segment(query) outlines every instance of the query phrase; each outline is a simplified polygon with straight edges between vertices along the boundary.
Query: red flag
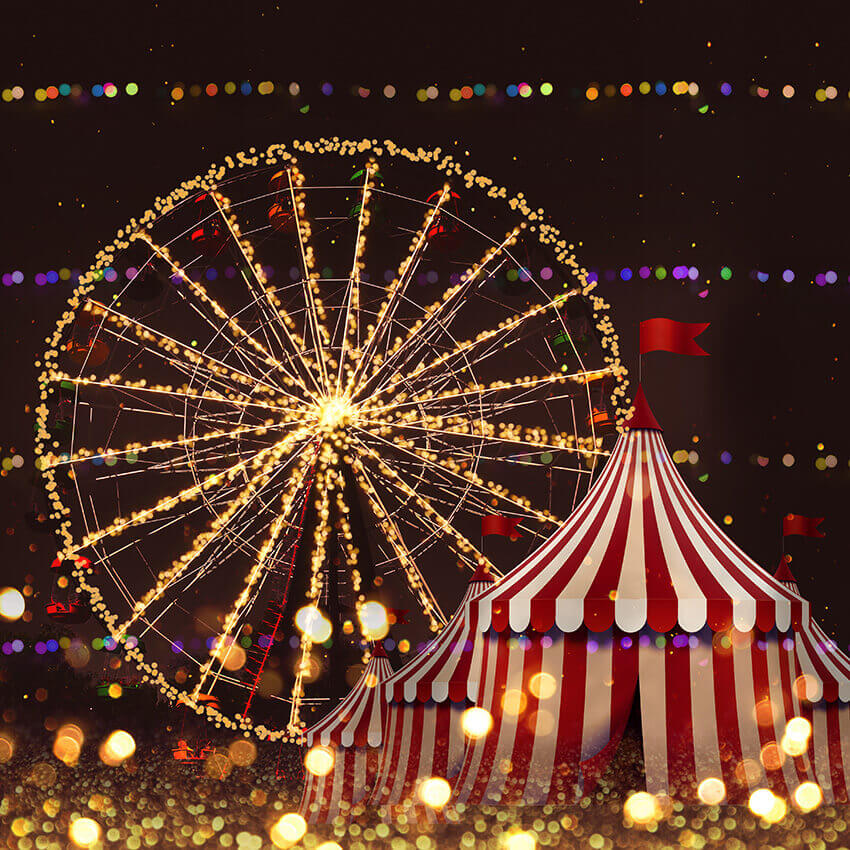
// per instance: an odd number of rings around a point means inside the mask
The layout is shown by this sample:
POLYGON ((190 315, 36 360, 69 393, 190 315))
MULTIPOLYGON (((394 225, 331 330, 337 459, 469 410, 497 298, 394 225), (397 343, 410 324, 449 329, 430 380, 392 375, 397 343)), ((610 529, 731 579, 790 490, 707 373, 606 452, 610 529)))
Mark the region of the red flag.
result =
POLYGON ((783 536, 796 535, 800 535, 810 537, 825 537, 824 533, 818 530, 818 526, 823 522, 824 517, 810 517, 794 514, 789 514, 783 517, 783 536))
POLYGON ((695 338, 709 327, 709 323, 685 323, 663 318, 653 318, 645 320, 640 323, 640 354, 656 351, 665 351, 687 355, 708 356, 708 352, 704 351, 695 341, 695 338))
POLYGON ((494 534, 514 538, 521 536, 516 529, 522 518, 512 518, 501 515, 495 514, 493 515, 483 515, 481 523, 481 530, 482 536, 490 535, 494 534))
POLYGON ((406 616, 410 609, 405 609, 387 608, 388 618, 390 625, 400 625, 409 624, 409 621, 406 616))

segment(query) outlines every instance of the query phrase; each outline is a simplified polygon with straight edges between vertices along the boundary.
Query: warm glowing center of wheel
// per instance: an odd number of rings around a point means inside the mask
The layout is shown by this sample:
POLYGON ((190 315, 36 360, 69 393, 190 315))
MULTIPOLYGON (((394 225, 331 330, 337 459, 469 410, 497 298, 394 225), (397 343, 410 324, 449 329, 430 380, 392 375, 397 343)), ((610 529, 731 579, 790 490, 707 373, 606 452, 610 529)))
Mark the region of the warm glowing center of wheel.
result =
POLYGON ((333 396, 323 399, 319 406, 319 427, 324 433, 333 434, 342 430, 356 418, 357 409, 347 398, 340 396, 333 396))

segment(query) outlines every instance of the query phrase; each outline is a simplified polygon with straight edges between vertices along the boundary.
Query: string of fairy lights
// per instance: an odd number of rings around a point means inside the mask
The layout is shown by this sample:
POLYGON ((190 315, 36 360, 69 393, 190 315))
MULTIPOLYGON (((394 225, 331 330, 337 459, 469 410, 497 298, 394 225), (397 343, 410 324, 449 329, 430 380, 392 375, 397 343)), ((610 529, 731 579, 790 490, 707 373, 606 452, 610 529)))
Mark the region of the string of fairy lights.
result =
POLYGON ((749 82, 737 84, 724 80, 701 84, 684 79, 644 81, 573 84, 547 81, 499 84, 479 82, 442 85, 431 83, 414 86, 343 84, 326 81, 308 84, 267 80, 190 83, 165 81, 151 84, 102 82, 86 85, 65 82, 30 88, 17 84, 0 88, 0 101, 7 104, 30 102, 48 105, 65 101, 85 104, 115 102, 129 98, 143 100, 150 97, 175 105, 189 100, 257 96, 289 96, 304 112, 309 111, 309 104, 300 105, 311 96, 330 97, 344 95, 361 100, 376 98, 386 102, 414 100, 419 103, 442 101, 459 104, 480 101, 498 104, 547 98, 581 100, 589 102, 646 97, 686 96, 694 100, 716 95, 726 98, 742 94, 760 100, 811 100, 823 104, 847 102, 850 90, 825 81, 818 84, 749 82))
MULTIPOLYGON (((727 282, 742 277, 761 283, 802 284, 814 285, 821 288, 850 282, 850 274, 823 263, 813 271, 809 269, 751 267, 744 271, 725 264, 708 267, 685 263, 648 265, 643 263, 601 267, 590 264, 587 277, 591 281, 618 282, 658 281, 673 280, 683 283, 701 281, 727 282)), ((25 283, 49 289, 56 284, 77 284, 82 273, 80 269, 63 266, 39 272, 25 272, 19 269, 3 272, 0 281, 7 291, 25 283)), ((533 270, 523 266, 505 268, 495 279, 518 287, 534 278, 544 281, 550 280, 554 273, 551 266, 545 265, 533 270)), ((212 282, 221 278, 232 280, 239 274, 233 265, 220 267, 210 266, 202 272, 194 271, 189 275, 193 280, 212 282)), ((448 282, 452 285, 459 283, 460 275, 455 272, 441 278, 438 272, 431 270, 416 275, 414 281, 417 286, 426 287, 448 282)), ((263 265, 264 276, 272 281, 277 273, 288 276, 290 280, 299 280, 300 270, 294 266, 279 271, 270 265, 263 265)), ((111 266, 99 271, 95 282, 121 285, 121 275, 111 266)), ((334 279, 339 271, 330 266, 324 266, 319 272, 321 279, 334 279)), ((130 266, 122 276, 128 280, 133 279, 138 270, 130 266)), ((385 281, 390 283, 394 274, 393 270, 387 269, 382 276, 385 281)), ((176 275, 171 282, 177 285, 183 281, 176 275)), ((370 275, 363 271, 363 281, 370 281, 370 275)))
POLYGON ((273 738, 296 738, 303 726, 300 713, 314 643, 324 640, 322 605, 327 595, 330 510, 339 511, 338 534, 364 638, 370 612, 345 502, 342 468, 348 469, 380 535, 376 568, 401 574, 433 630, 446 620, 418 557, 439 540, 449 546, 460 567, 497 569, 455 521, 459 510, 478 517, 496 511, 519 518, 522 531, 532 537, 558 517, 478 472, 481 462, 514 463, 507 453, 558 454, 552 468, 575 474, 577 490, 606 452, 589 416, 587 434, 520 425, 513 417, 543 393, 550 404, 577 394, 590 402, 591 385, 608 378, 612 413, 620 422, 629 410, 628 383, 606 304, 572 254, 573 248, 521 194, 514 196, 440 151, 410 150, 390 142, 321 140, 237 154, 176 190, 127 226, 79 280, 40 365, 37 447, 62 556, 75 562, 72 577, 116 642, 132 631, 169 640, 158 622, 178 597, 237 553, 250 553, 250 566, 239 591, 224 612, 208 654, 182 645, 179 654, 198 669, 184 691, 136 647, 123 647, 147 680, 222 726, 273 738), (420 261, 438 224, 453 220, 448 183, 428 200, 397 271, 387 280, 370 280, 365 265, 380 156, 429 164, 447 177, 505 203, 521 223, 491 244, 425 307, 410 298, 420 261), (231 717, 204 699, 220 682, 247 690, 231 659, 240 653, 248 617, 279 565, 293 563, 308 503, 318 518, 308 540, 308 585, 302 607, 319 627, 303 626, 286 728, 273 730, 253 724, 247 708, 231 717), (329 155, 366 159, 350 270, 328 290, 313 244, 308 183, 296 156, 329 155), (166 412, 168 403, 189 406, 194 423, 172 438, 117 446, 74 445, 65 453, 50 433, 51 406, 61 391, 78 404, 106 398, 125 398, 121 414, 166 412), (154 262, 171 277, 176 293, 227 345, 232 357, 161 332, 152 318, 136 319, 124 312, 121 288, 109 298, 99 296, 118 251, 147 251, 125 287, 154 262), (274 286, 225 191, 227 173, 262 166, 280 167, 274 186, 291 210, 290 234, 301 262, 295 276, 274 286), (567 370, 556 358, 547 371, 486 381, 476 377, 479 366, 522 342, 533 322, 551 320, 569 342, 562 312, 567 301, 580 293, 589 305, 601 335, 602 363, 588 368, 576 349, 577 367, 567 370), (199 195, 211 206, 209 218, 242 258, 232 278, 246 293, 254 314, 229 310, 211 294, 210 278, 181 263, 172 244, 158 239, 156 223, 199 195), (547 295, 524 309, 504 305, 502 319, 471 335, 462 311, 472 293, 507 264, 519 268, 511 252, 523 229, 551 250, 569 284, 558 295, 547 295), (77 464, 133 458, 139 473, 163 469, 157 458, 172 452, 167 468, 192 482, 149 504, 110 519, 89 506, 77 475, 70 476, 83 526, 77 530, 59 483, 77 464), (68 332, 80 315, 98 332, 84 351, 87 359, 96 340, 129 346, 134 364, 142 354, 183 376, 170 384, 120 373, 94 374, 84 364, 77 375, 60 364, 68 332), (121 556, 196 513, 209 503, 215 516, 180 555, 156 572, 142 594, 132 591, 119 567, 121 556), (111 580, 125 613, 103 592, 111 580))

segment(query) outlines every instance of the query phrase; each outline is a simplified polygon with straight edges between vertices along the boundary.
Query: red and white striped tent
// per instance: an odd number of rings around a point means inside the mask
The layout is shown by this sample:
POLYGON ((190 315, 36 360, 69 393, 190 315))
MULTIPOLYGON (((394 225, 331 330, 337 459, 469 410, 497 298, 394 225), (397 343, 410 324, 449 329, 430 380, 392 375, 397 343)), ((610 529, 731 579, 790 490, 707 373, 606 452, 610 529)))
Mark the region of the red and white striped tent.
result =
POLYGON ((458 772, 464 751, 464 735, 461 725, 462 712, 476 700, 478 684, 473 665, 474 640, 481 637, 475 622, 476 608, 470 617, 470 601, 493 585, 493 578, 480 566, 472 577, 456 612, 442 631, 429 646, 383 684, 382 692, 388 702, 385 731, 378 776, 368 805, 383 807, 389 812, 416 806, 416 793, 419 781, 434 776, 450 778, 458 772))
POLYGON ((393 672, 382 643, 378 641, 357 683, 345 698, 321 720, 304 732, 302 742, 308 748, 318 744, 331 748, 335 755, 333 770, 325 776, 316 776, 305 769, 305 782, 298 812, 310 823, 329 823, 339 815, 347 816, 353 806, 363 801, 372 789, 377 769, 387 706, 383 698, 382 685, 393 672))
POLYGON ((495 725, 487 737, 468 744, 455 788, 455 801, 527 804, 569 802, 592 789, 618 745, 639 687, 647 791, 694 800, 699 783, 710 777, 723 780, 728 802, 744 801, 752 789, 767 786, 787 796, 803 781, 819 777, 826 793, 843 786, 845 741, 846 707, 819 710, 819 705, 850 698, 850 664, 811 620, 808 603, 744 554, 713 522, 683 483, 663 442, 660 429, 639 388, 633 414, 596 483, 571 517, 542 547, 473 604, 484 636, 478 702, 492 713, 495 725), (807 756, 789 759, 779 747, 788 719, 808 715, 815 728, 807 756))

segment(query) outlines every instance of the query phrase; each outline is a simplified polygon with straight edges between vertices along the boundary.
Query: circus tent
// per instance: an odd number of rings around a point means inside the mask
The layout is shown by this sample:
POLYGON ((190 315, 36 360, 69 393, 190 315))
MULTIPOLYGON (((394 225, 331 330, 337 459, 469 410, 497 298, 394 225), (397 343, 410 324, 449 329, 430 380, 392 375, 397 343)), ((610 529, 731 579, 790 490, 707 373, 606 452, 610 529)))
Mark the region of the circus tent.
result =
POLYGON ((382 686, 393 672, 382 643, 378 640, 373 647, 371 655, 357 683, 343 700, 322 719, 304 732, 302 743, 308 748, 318 745, 329 748, 333 755, 333 769, 322 777, 305 770, 305 783, 298 812, 310 823, 328 823, 340 814, 346 815, 352 806, 362 801, 371 791, 376 774, 387 706, 383 697, 382 686))
POLYGON ((472 577, 454 616, 427 648, 391 677, 380 689, 388 704, 384 739, 377 779, 368 804, 392 808, 408 806, 415 798, 418 780, 433 776, 451 778, 459 769, 464 749, 464 734, 461 725, 462 712, 477 698, 477 681, 473 664, 474 639, 478 636, 474 615, 470 616, 470 601, 493 585, 493 578, 480 566, 472 577))
POLYGON ((682 481, 662 439, 661 430, 639 388, 633 412, 602 473, 583 502, 553 537, 470 607, 483 636, 477 703, 492 713, 495 722, 487 738, 469 742, 455 786, 455 801, 534 804, 568 802, 591 790, 617 748, 637 691, 641 715, 647 791, 694 800, 701 782, 720 778, 728 802, 742 802, 753 789, 766 786, 788 797, 802 781, 818 780, 828 797, 846 795, 843 753, 848 711, 834 700, 850 700, 850 663, 810 618, 808 602, 745 555, 712 521, 682 481), (802 756, 789 757, 780 746, 789 719, 807 716, 815 729, 802 756))

